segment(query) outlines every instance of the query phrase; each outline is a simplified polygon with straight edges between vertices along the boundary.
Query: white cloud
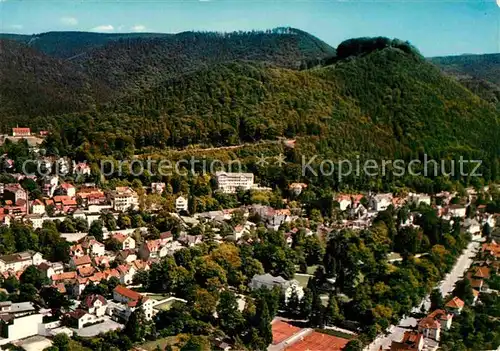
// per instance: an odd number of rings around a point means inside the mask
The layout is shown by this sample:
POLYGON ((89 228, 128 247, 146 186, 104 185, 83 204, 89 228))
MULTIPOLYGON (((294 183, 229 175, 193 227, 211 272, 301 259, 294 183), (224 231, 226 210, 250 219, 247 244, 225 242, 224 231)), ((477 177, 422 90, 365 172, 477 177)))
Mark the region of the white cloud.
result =
POLYGON ((136 25, 132 27, 131 26, 131 30, 134 32, 144 32, 146 29, 147 28, 143 25, 136 25))
POLYGON ((17 24, 13 24, 8 26, 9 28, 18 30, 23 29, 23 25, 17 24))
POLYGON ((114 29, 115 28, 111 25, 102 25, 92 28, 92 31, 98 32, 102 32, 113 31, 114 29))
POLYGON ((78 19, 73 17, 62 17, 61 16, 60 21, 63 25, 70 26, 74 26, 78 24, 78 19))

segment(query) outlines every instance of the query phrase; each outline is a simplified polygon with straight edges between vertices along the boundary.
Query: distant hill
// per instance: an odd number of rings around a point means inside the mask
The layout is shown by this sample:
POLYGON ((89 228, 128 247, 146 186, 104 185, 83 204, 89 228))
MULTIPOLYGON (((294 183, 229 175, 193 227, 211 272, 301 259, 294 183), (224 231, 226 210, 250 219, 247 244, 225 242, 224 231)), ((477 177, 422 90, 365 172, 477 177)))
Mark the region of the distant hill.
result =
POLYGON ((438 66, 445 72, 453 76, 461 83, 472 91, 486 100, 496 104, 500 109, 500 54, 485 54, 481 55, 467 55, 440 57, 431 58, 430 61, 438 66))
POLYGON ((1 98, 7 103, 0 107, 0 114, 46 115, 91 109, 117 98, 152 88, 164 80, 209 67, 215 64, 237 60, 260 62, 270 65, 297 69, 307 64, 319 63, 335 54, 335 50, 312 35, 296 29, 279 28, 264 32, 208 33, 187 32, 174 35, 142 33, 136 34, 107 34, 76 32, 50 32, 34 36, 4 35, 7 39, 0 39, 0 62, 7 63, 0 67, 0 78, 10 85, 1 98), (57 101, 53 101, 54 96, 62 96, 57 101), (13 93, 18 98, 11 100, 13 93))

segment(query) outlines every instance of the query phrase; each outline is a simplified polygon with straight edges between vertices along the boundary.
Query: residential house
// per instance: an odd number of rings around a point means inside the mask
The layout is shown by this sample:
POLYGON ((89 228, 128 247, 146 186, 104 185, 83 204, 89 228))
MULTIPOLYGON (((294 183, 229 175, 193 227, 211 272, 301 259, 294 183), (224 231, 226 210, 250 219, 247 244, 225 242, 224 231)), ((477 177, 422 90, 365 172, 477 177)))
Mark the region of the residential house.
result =
POLYGON ((136 247, 136 243, 134 239, 130 236, 125 235, 121 233, 117 233, 111 237, 113 239, 120 243, 122 247, 121 248, 122 250, 135 249, 136 247))
POLYGON ((425 194, 410 193, 408 196, 408 202, 417 206, 421 204, 425 204, 429 206, 431 205, 431 198, 429 195, 425 194))
POLYGON ((4 201, 10 200, 14 204, 18 204, 19 200, 24 200, 25 204, 28 199, 27 192, 23 189, 21 185, 17 183, 12 183, 14 184, 6 184, 4 187, 3 197, 4 201))
POLYGON ((135 308, 140 305, 143 309, 147 320, 152 319, 153 313, 153 306, 154 302, 151 299, 123 286, 119 285, 113 291, 113 300, 121 304, 123 306, 118 306, 115 304, 108 309, 108 313, 111 314, 116 315, 124 320, 128 320, 128 318, 135 308))
POLYGON ((334 199, 339 203, 339 207, 341 211, 346 211, 352 203, 351 196, 347 194, 340 194, 334 199))
POLYGON ((133 282, 133 278, 136 272, 135 266, 123 264, 118 266, 117 269, 120 275, 120 280, 121 284, 127 285, 131 285, 133 282))
POLYGON ((295 195, 297 196, 301 194, 303 190, 307 188, 307 184, 303 183, 291 183, 289 186, 289 190, 295 195))
POLYGON ((168 254, 168 250, 167 245, 163 243, 161 239, 155 240, 149 240, 142 243, 139 249, 138 254, 141 259, 146 261, 150 259, 160 258, 165 256, 168 254))
POLYGON ((62 183, 57 191, 60 195, 64 195, 70 197, 70 198, 74 198, 76 195, 76 189, 72 184, 68 183, 62 183))
POLYGON ((85 255, 85 251, 82 246, 81 244, 75 244, 70 247, 70 251, 69 253, 70 257, 81 257, 85 255))
POLYGON ((151 184, 151 190, 153 194, 161 194, 165 191, 166 185, 164 182, 157 182, 151 184))
POLYGON ((453 297, 445 306, 446 310, 451 313, 455 315, 459 315, 463 309, 465 304, 461 299, 457 297, 453 297))
POLYGON ((50 279, 53 275, 55 275, 60 274, 64 272, 64 266, 62 263, 58 262, 51 262, 45 261, 47 262, 43 262, 37 266, 38 269, 42 272, 43 272, 46 277, 50 279))
POLYGON ((188 211, 188 200, 184 197, 183 196, 179 196, 175 201, 175 207, 177 212, 186 211, 188 211))
POLYGON ((77 269, 83 267, 91 267, 92 261, 91 263, 91 259, 89 255, 85 255, 80 257, 75 256, 70 259, 70 267, 74 268, 72 269, 77 269))
POLYGON ((38 199, 37 199, 31 202, 31 213, 34 214, 38 214, 42 215, 45 214, 45 206, 43 202, 38 199))
POLYGON ((383 211, 385 211, 391 204, 392 206, 392 201, 393 195, 389 193, 383 193, 381 194, 377 194, 370 197, 369 204, 372 209, 378 212, 383 211))
POLYGON ((417 333, 409 331, 405 331, 402 339, 400 342, 392 341, 390 351, 422 351, 424 348, 424 337, 421 333, 417 333))
POLYGON ((73 167, 72 168, 73 174, 82 175, 90 175, 91 173, 91 167, 86 163, 83 162, 79 163, 73 163, 73 167))
POLYGON ((139 203, 139 199, 138 195, 132 188, 128 187, 117 187, 109 193, 109 197, 111 201, 114 211, 125 211, 131 209, 135 210, 138 209, 139 203))
POLYGON ((97 188, 93 187, 86 187, 80 189, 76 194, 76 198, 79 199, 84 207, 88 207, 91 205, 103 205, 107 203, 107 198, 103 191, 97 188))
POLYGON ((261 275, 255 275, 252 279, 249 285, 251 290, 255 290, 264 287, 268 289, 272 289, 277 286, 278 286, 284 294, 286 300, 290 297, 293 291, 295 290, 300 300, 304 294, 303 289, 296 280, 286 280, 280 276, 276 277, 272 276, 272 275, 268 273, 261 275))
POLYGON ((41 253, 33 251, 26 251, 13 254, 5 255, 0 256, 0 273, 2 273, 9 270, 14 272, 23 270, 27 267, 31 265, 37 266, 43 262, 43 259, 41 253))
POLYGON ((26 128, 22 127, 23 128, 17 127, 12 129, 12 136, 15 137, 26 137, 31 136, 31 132, 30 128, 26 128))
POLYGON ((192 247, 203 242, 203 236, 201 235, 193 235, 183 234, 185 235, 181 235, 178 239, 178 242, 188 247, 192 247))
POLYGON ((84 238, 81 244, 81 247, 85 250, 86 254, 90 255, 91 256, 104 256, 105 254, 105 245, 96 240, 93 236, 92 236, 84 238))
POLYGON ((477 290, 480 291, 482 290, 484 285, 484 281, 490 279, 490 268, 486 266, 478 266, 471 268, 471 270, 467 273, 467 277, 469 280, 472 288, 477 290))
POLYGON ((23 222, 31 224, 32 228, 35 229, 39 229, 43 227, 44 218, 43 218, 41 214, 27 214, 23 216, 23 222))
POLYGON ((137 260, 137 255, 135 251, 136 250, 130 249, 126 250, 123 250, 118 253, 115 259, 115 261, 122 262, 130 263, 136 260, 137 260))
POLYGON ((466 206, 465 206, 458 204, 453 204, 455 205, 450 205, 448 209, 448 213, 450 216, 451 217, 457 217, 464 218, 466 215, 466 206))
POLYGON ((64 320, 68 325, 78 329, 84 328, 85 326, 93 324, 99 322, 103 319, 95 315, 88 312, 84 309, 79 308, 66 314, 64 320))
POLYGON ((441 330, 449 330, 451 327, 453 315, 443 310, 436 310, 430 314, 426 317, 420 320, 418 324, 418 332, 422 334, 425 338, 430 338, 436 341, 440 341, 441 330))
POLYGON ((101 317, 105 315, 107 306, 107 302, 105 298, 98 294, 90 294, 85 297, 80 304, 80 308, 91 314, 95 314, 97 317, 101 317))

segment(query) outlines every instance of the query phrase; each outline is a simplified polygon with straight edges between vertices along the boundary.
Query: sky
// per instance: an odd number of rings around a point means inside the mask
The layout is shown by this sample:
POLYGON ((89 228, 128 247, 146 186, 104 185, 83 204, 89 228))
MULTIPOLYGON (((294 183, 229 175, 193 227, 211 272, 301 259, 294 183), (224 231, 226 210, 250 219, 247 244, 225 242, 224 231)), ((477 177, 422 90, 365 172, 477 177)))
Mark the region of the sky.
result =
POLYGON ((174 33, 191 30, 227 31, 294 27, 309 32, 331 45, 336 46, 345 39, 364 36, 381 36, 394 37, 410 41, 426 56, 452 55, 468 53, 487 53, 500 52, 500 0, 294 0, 85 0, 0 0, 0 32, 9 33, 31 34, 49 31, 65 31, 72 30, 116 33, 125 32, 151 32, 174 33))

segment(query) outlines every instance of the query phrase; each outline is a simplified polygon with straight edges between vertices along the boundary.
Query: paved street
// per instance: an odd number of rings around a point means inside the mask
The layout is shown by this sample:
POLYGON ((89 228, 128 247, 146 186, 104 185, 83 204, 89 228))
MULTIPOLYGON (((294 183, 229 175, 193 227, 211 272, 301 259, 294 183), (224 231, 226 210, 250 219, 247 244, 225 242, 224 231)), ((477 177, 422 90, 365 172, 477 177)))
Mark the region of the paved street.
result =
MULTIPOLYGON (((453 291, 455 283, 462 278, 465 272, 471 265, 476 254, 481 246, 480 242, 473 241, 468 246, 461 256, 458 259, 451 272, 447 274, 443 281, 440 282, 439 287, 444 297, 453 291)), ((384 348, 389 348, 393 340, 400 341, 405 331, 417 325, 417 319, 410 317, 406 317, 401 320, 397 326, 390 326, 388 335, 379 337, 372 342, 365 350, 372 351, 378 351, 381 345, 384 348)), ((430 310, 430 302, 429 297, 426 297, 420 306, 416 306, 413 310, 415 312, 419 311, 423 303, 426 311, 430 310)))

